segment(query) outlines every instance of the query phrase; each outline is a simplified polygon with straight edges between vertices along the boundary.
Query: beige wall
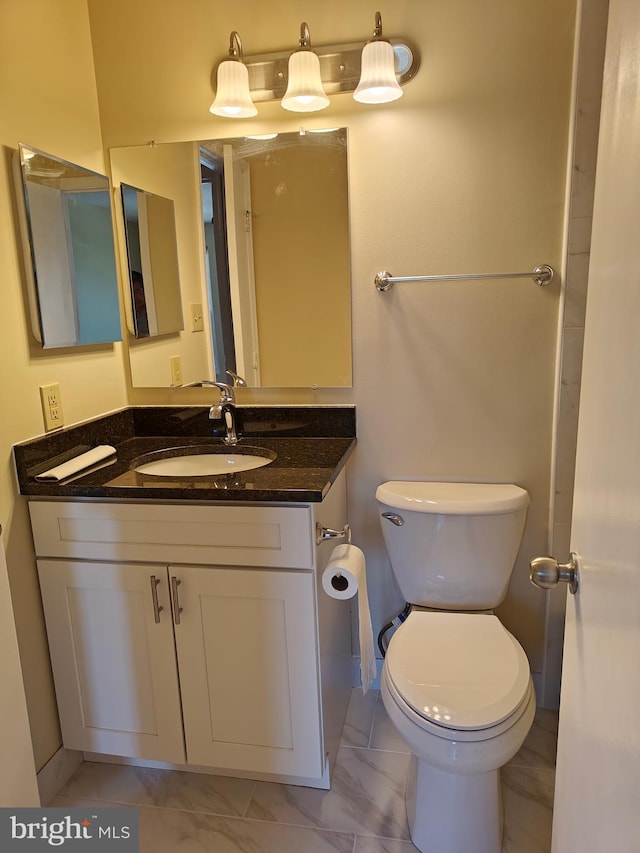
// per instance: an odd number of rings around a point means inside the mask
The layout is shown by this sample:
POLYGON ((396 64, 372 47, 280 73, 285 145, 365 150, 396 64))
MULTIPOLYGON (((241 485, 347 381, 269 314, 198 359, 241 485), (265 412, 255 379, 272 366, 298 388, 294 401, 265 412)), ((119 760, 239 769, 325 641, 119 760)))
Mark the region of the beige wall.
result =
POLYGON ((33 343, 27 328, 25 302, 22 286, 21 255, 16 234, 11 156, 20 141, 97 171, 104 170, 86 0, 4 0, 0 6, 0 84, 2 160, 0 164, 0 265, 3 295, 0 316, 0 380, 3 391, 0 426, 0 521, 4 530, 8 569, 37 767, 41 766, 59 746, 59 732, 25 500, 17 496, 11 453, 12 444, 43 432, 38 385, 59 381, 66 422, 71 423, 125 405, 126 396, 120 344, 46 353, 33 343))
MULTIPOLYGON (((353 391, 258 395, 245 399, 356 402, 359 442, 349 477, 350 521, 368 557, 374 627, 393 615, 400 604, 379 533, 373 496, 376 485, 386 478, 506 480, 524 485, 533 496, 523 546, 502 618, 527 648, 534 670, 541 669, 544 616, 543 594, 528 584, 527 560, 546 549, 558 286, 543 291, 528 281, 404 285, 383 296, 373 289, 373 275, 383 267, 397 275, 529 269, 543 262, 560 269, 569 117, 574 0, 528 0, 518 4, 435 1, 427 6, 419 0, 397 0, 383 13, 386 33, 409 36, 420 48, 423 65, 400 102, 378 109, 355 104, 349 95, 334 97, 327 111, 304 118, 287 116, 277 103, 261 105, 257 119, 234 123, 209 115, 211 67, 225 53, 230 30, 240 31, 247 55, 293 46, 302 15, 309 23, 315 44, 367 38, 373 9, 362 0, 350 3, 279 0, 261 14, 254 5, 196 0, 187 5, 112 0, 109 4, 89 0, 104 146, 210 137, 341 124, 349 128, 354 358, 353 391), (122 63, 119 57, 136 55, 136 64, 122 63)), ((153 392, 136 392, 136 400, 163 399, 153 392)))
POLYGON ((255 278, 261 381, 265 387, 344 386, 352 383, 350 273, 348 215, 348 196, 345 178, 345 151, 340 147, 289 147, 281 150, 250 158, 255 278))

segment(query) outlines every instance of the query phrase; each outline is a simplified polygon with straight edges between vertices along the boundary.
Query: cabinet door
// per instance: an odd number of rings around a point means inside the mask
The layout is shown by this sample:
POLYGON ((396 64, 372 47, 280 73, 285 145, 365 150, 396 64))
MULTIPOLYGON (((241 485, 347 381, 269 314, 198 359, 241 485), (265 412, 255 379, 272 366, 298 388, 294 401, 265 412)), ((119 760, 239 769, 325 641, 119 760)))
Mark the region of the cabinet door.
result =
POLYGON ((308 572, 189 567, 170 567, 170 575, 179 581, 180 623, 175 625, 188 763, 221 768, 319 778, 324 766, 319 701, 313 573, 308 572))
POLYGON ((71 749, 183 763, 185 759, 168 581, 166 566, 39 560, 38 567, 64 745, 71 749), (159 612, 154 608, 152 584, 156 590, 159 612))

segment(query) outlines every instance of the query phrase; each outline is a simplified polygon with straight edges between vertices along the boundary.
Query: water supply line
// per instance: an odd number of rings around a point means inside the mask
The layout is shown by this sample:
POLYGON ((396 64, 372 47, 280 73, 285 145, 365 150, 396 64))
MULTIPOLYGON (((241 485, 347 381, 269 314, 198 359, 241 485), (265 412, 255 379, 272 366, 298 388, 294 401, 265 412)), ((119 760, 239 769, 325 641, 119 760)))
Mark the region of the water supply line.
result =
POLYGON ((407 618, 411 609, 411 605, 407 602, 402 611, 398 613, 396 617, 383 626, 378 635, 378 646, 383 658, 386 656, 386 648, 383 641, 384 639, 384 635, 392 628, 398 628, 407 618))

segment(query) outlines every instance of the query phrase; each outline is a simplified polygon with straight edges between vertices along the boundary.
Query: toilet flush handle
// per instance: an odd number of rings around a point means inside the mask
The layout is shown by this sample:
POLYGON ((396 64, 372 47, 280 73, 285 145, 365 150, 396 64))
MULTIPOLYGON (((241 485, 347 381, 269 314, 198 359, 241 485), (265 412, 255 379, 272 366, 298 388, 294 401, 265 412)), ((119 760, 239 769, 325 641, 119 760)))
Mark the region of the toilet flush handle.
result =
POLYGON ((569 562, 562 564, 552 557, 546 556, 534 558, 530 563, 530 579, 533 584, 544 589, 551 589, 557 586, 559 582, 568 582, 570 591, 573 595, 577 592, 579 584, 579 568, 577 555, 572 551, 569 562))
POLYGON ((383 512, 382 517, 390 521, 397 526, 402 526, 404 523, 404 519, 399 515, 394 513, 388 512, 383 512))

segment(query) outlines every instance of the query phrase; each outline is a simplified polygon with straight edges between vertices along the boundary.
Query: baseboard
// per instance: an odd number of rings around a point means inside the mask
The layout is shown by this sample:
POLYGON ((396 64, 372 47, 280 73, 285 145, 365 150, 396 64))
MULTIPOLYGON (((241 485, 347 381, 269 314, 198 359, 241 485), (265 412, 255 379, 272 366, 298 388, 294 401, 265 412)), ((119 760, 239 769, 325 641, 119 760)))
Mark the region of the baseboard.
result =
POLYGON ((212 775, 243 779, 248 779, 315 788, 328 790, 330 788, 329 769, 328 761, 324 766, 323 775, 317 778, 288 775, 235 770, 186 764, 178 764, 155 760, 86 752, 82 754, 85 761, 89 762, 140 767, 164 770, 170 770, 205 775, 212 775))
POLYGON ((545 707, 544 703, 543 684, 543 674, 539 672, 531 672, 535 692, 536 696, 536 703, 537 707, 545 707))
POLYGON ((41 805, 45 806, 53 800, 82 763, 84 758, 81 752, 60 747, 52 757, 41 769, 37 774, 37 781, 41 805))

